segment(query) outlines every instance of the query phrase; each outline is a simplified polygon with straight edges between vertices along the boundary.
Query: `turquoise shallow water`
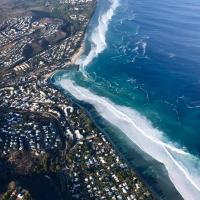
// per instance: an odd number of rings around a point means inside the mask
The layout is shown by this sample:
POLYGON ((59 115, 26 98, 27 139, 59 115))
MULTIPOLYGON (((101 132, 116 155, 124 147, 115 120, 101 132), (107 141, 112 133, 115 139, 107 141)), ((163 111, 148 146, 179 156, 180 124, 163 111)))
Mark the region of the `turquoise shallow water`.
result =
MULTIPOLYGON (((98 118, 98 113, 106 119, 106 111, 112 113, 108 118, 110 123, 119 126, 125 134, 114 131, 110 135, 115 143, 129 161, 135 166, 145 179, 145 173, 150 173, 151 159, 146 158, 146 164, 142 160, 137 166, 136 157, 137 145, 145 152, 155 159, 163 163, 168 170, 170 178, 184 198, 198 199, 199 191, 198 192, 200 164, 199 160, 200 154, 200 78, 200 62, 199 58, 200 46, 200 3, 196 0, 189 1, 185 0, 179 0, 175 2, 171 0, 154 1, 156 0, 141 1, 123 0, 118 6, 114 0, 110 4, 108 0, 102 0, 99 4, 95 15, 88 28, 86 39, 86 50, 80 62, 84 77, 82 72, 70 73, 64 71, 55 75, 56 83, 62 86, 80 100, 86 101, 94 105, 98 112, 92 115, 102 126, 106 127, 102 119, 98 118), (162 148, 151 149, 146 143, 151 143, 144 138, 155 138, 163 143, 158 143, 162 148), (124 114, 123 118, 129 119, 122 123, 119 118, 113 116, 118 115, 117 110, 124 114), (141 126, 143 130, 137 128, 128 134, 135 122, 137 127, 141 126), (71 86, 71 82, 63 82, 72 78, 76 87, 71 86), (106 101, 96 100, 100 97, 107 97, 106 101), (184 175, 188 181, 185 182, 179 178, 184 175), (175 176, 180 172, 185 172, 179 177, 175 176), (172 148, 180 150, 187 153, 178 152, 172 148), (112 9, 104 15, 103 14, 111 7, 112 9), (172 157, 167 157, 165 150, 172 157), (139 141, 137 133, 141 132, 139 141), (113 102, 115 110, 111 109, 113 102), (120 105, 127 108, 116 107, 120 105), (186 191, 188 184, 190 189, 186 191), (82 91, 79 95, 77 90, 82 91), (130 126, 129 130, 124 129, 130 126), (94 94, 99 96, 91 96, 94 94)), ((145 180, 159 193, 159 181, 162 182, 158 176, 155 180, 148 175, 145 180)), ((174 189, 166 189, 160 192, 164 198, 168 199, 175 194, 174 189)))

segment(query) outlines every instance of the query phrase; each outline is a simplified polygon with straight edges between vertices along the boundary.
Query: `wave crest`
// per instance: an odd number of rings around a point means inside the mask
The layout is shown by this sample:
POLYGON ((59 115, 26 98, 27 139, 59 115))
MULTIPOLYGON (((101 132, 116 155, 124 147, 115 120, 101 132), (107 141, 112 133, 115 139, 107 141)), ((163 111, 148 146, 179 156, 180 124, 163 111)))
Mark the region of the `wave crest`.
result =
MULTIPOLYGON (((129 108, 116 105, 106 98, 94 94, 88 90, 75 84, 75 82, 66 77, 64 77, 56 83, 72 94, 75 98, 92 104, 100 115, 109 122, 117 127, 128 136, 130 140, 136 144, 137 146, 156 160, 164 164, 171 180, 184 199, 196 200, 200 199, 200 160, 196 157, 190 154, 183 149, 178 149, 175 145, 165 142, 162 132, 152 126, 150 122, 144 117, 134 110, 129 108)), ((91 43, 91 49, 88 55, 81 58, 77 61, 80 66, 80 70, 84 72, 85 67, 107 47, 106 38, 109 22, 112 18, 116 9, 119 5, 119 0, 110 0, 111 6, 98 20, 98 24, 91 35, 90 41, 91 43)), ((142 43, 142 53, 145 55, 146 43, 142 43)))
POLYGON ((106 98, 94 94, 87 89, 84 88, 75 84, 75 82, 69 79, 61 79, 58 84, 63 88, 68 91, 76 98, 82 101, 88 102, 93 105, 99 114, 105 119, 118 128, 127 135, 132 142, 133 142, 153 158, 158 161, 164 164, 168 172, 170 178, 173 183, 181 195, 186 199, 191 199, 196 200, 200 199, 200 186, 199 170, 200 172, 199 158, 196 157, 183 150, 178 148, 172 144, 164 142, 163 133, 151 125, 150 121, 143 117, 136 111, 127 107, 120 106, 116 105, 106 98))
POLYGON ((108 28, 109 23, 113 16, 115 11, 119 5, 119 1, 117 0, 110 0, 111 5, 107 11, 102 15, 98 18, 98 24, 97 26, 94 30, 92 34, 90 39, 91 45, 91 49, 89 53, 86 57, 82 57, 81 59, 77 61, 80 66, 80 70, 84 72, 84 68, 96 57, 102 52, 106 49, 107 45, 106 40, 106 35, 108 28))

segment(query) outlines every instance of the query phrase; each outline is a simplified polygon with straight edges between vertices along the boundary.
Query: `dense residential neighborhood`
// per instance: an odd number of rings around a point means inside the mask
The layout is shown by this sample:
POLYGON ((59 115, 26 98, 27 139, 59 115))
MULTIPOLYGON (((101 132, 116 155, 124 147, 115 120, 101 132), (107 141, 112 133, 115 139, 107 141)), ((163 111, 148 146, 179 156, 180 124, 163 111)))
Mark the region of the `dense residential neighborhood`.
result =
POLYGON ((49 10, 46 14, 41 11, 15 16, 10 16, 1 23, 0 29, 0 102, 0 199, 5 200, 36 199, 86 199, 107 199, 119 200, 154 199, 153 195, 138 176, 125 162, 107 138, 90 119, 85 110, 52 84, 51 79, 52 74, 57 70, 72 68, 77 68, 73 61, 73 57, 81 47, 84 37, 85 30, 96 6, 96 0, 56 0, 55 2, 49 1, 44 1, 43 7, 49 10), (42 181, 46 184, 36 184, 42 181))

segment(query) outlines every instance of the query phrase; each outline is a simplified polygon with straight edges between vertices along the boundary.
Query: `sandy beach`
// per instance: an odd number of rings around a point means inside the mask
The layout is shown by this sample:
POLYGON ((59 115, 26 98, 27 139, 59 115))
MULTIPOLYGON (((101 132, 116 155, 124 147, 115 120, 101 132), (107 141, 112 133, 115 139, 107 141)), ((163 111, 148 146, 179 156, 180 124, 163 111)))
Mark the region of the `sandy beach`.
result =
POLYGON ((77 50, 72 57, 70 62, 68 63, 71 64, 76 64, 76 62, 78 59, 83 53, 85 48, 84 47, 84 41, 83 41, 80 47, 80 48, 77 49, 77 50))
POLYGON ((57 70, 54 71, 49 73, 45 75, 45 80, 47 80, 51 77, 57 72, 59 71, 57 70))
MULTIPOLYGON (((71 58, 69 62, 67 62, 65 66, 68 67, 66 66, 71 65, 76 64, 76 62, 78 59, 83 53, 85 48, 84 47, 84 41, 83 41, 80 47, 80 48, 77 49, 74 54, 71 58)), ((56 69, 56 70, 49 73, 45 76, 45 80, 46 80, 51 77, 61 69, 56 69)))

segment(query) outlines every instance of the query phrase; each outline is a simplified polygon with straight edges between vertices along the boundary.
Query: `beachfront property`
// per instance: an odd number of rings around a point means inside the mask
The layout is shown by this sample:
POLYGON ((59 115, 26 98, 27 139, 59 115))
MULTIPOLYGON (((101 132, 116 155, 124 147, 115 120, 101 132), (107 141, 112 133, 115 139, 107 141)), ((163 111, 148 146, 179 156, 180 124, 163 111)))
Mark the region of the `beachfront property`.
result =
MULTIPOLYGON (((50 178, 51 173, 62 174, 62 179, 59 179, 60 183, 73 199, 125 199, 129 200, 142 199, 153 199, 152 195, 139 178, 127 165, 112 146, 109 141, 94 124, 87 115, 85 111, 65 95, 59 89, 52 85, 50 77, 55 70, 66 69, 69 65, 73 63, 72 57, 80 47, 84 37, 85 29, 89 21, 91 13, 85 13, 85 10, 89 8, 93 11, 96 1, 92 0, 60 0, 60 4, 66 4, 69 8, 69 12, 70 24, 62 19, 54 17, 43 17, 39 19, 35 19, 30 15, 6 19, 5 26, 0 32, 0 64, 1 70, 0 75, 1 79, 0 88, 0 110, 1 114, 0 123, 0 159, 8 161, 16 166, 15 173, 30 175, 36 174, 42 176, 47 173, 50 178), (73 25, 74 20, 78 25, 75 29, 73 25), (25 163, 23 167, 21 163, 25 163)), ((5 192, 8 197, 12 197, 16 199, 23 199, 26 192, 22 188, 12 187, 15 189, 5 192)))

